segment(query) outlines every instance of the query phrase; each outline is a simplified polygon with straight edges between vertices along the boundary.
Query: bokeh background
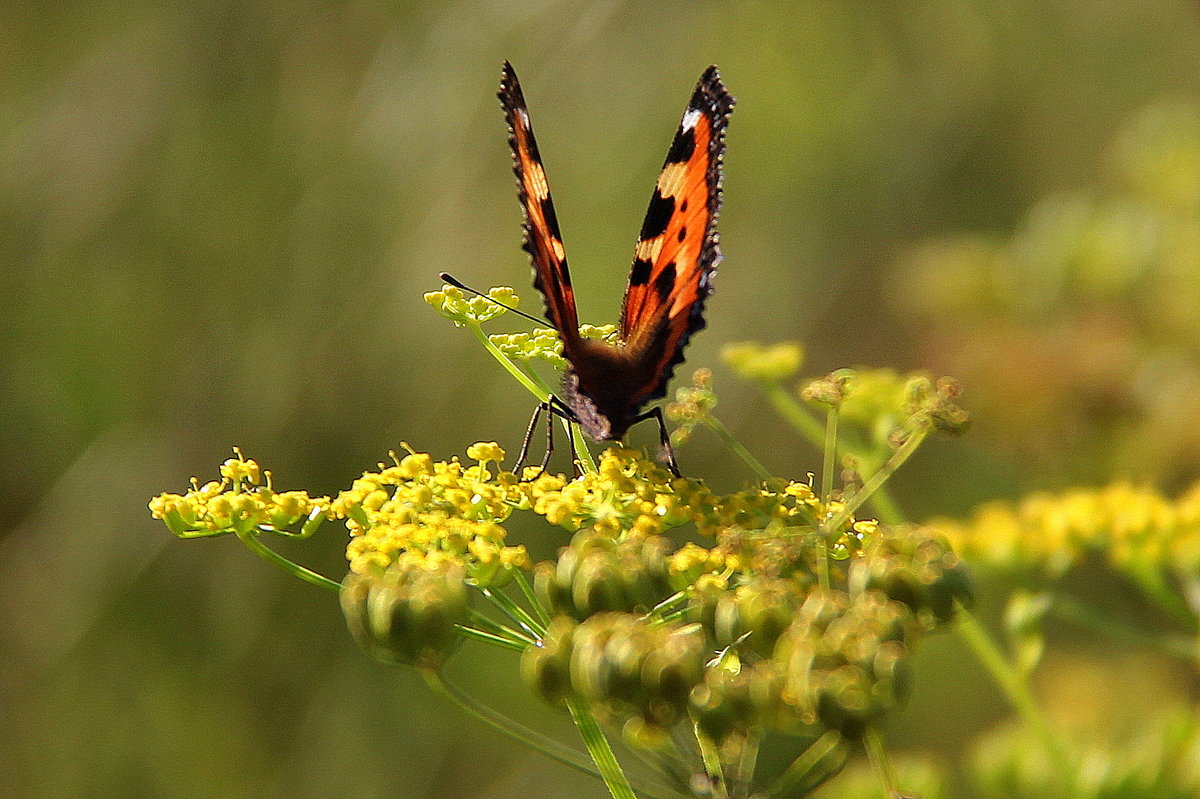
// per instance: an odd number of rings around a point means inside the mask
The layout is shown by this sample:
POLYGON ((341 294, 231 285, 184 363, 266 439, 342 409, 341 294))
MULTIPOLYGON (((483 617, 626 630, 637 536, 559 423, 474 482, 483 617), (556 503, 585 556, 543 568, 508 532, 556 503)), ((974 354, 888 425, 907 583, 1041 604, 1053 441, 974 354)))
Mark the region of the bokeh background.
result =
MULTIPOLYGON (((815 451, 788 437, 763 401, 719 365, 719 346, 740 339, 804 341, 808 373, 874 364, 959 376, 977 423, 967 439, 929 443, 894 485, 911 516, 962 515, 984 499, 1125 477, 1177 491, 1200 472, 1200 5, 1182 0, 948 0, 944 2, 418 2, 272 3, 188 1, 0 5, 0 775, 0 795, 19 797, 445 797, 602 796, 601 786, 514 746, 433 699, 412 673, 376 665, 355 649, 329 596, 274 571, 231 540, 178 543, 145 509, 149 496, 210 477, 234 444, 275 472, 276 486, 333 494, 403 441, 446 458, 478 439, 517 445, 531 401, 474 343, 421 302, 445 269, 476 285, 513 284, 534 308, 496 86, 504 58, 521 74, 557 202, 584 320, 614 322, 636 234, 661 160, 697 74, 716 62, 739 104, 730 127, 722 233, 726 261, 687 366, 714 366, 722 420, 777 473, 798 477, 819 467, 815 451)), ((886 730, 897 750, 953 765, 1008 712, 995 690, 951 636, 928 641, 918 661, 914 697, 886 730)), ((1136 691, 1143 705, 1196 690, 1184 677, 1132 653, 1068 642, 1049 658, 1041 688, 1062 707, 1096 707, 1099 687, 1136 691)), ((525 694, 510 656, 468 646, 450 672, 491 704, 571 737, 566 721, 525 694)), ((701 434, 680 455, 686 471, 729 489, 750 475, 701 434)), ((334 525, 288 553, 336 579, 344 572, 343 536, 334 525)), ((543 556, 560 543, 535 530, 514 530, 543 556)))

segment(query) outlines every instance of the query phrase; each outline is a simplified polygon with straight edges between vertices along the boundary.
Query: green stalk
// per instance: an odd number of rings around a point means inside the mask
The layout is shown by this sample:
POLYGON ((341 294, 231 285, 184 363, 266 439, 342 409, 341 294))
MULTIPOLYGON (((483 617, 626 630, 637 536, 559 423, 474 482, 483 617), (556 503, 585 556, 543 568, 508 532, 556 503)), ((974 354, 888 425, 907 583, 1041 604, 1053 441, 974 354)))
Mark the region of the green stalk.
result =
POLYGON ((864 734, 863 743, 870 762, 882 786, 887 799, 903 799, 897 788, 898 783, 894 768, 884 746, 882 737, 874 727, 868 727, 864 734))
POLYGON ((528 636, 508 626, 498 622, 473 609, 470 610, 471 624, 477 628, 524 645, 532 644, 536 642, 534 638, 528 636))
POLYGON ((722 422, 709 414, 704 420, 704 424, 720 438, 726 446, 745 462, 760 480, 766 480, 772 477, 770 471, 759 461, 753 455, 745 446, 732 435, 722 422))
MULTIPOLYGON (((548 403, 552 392, 542 381, 522 368, 505 354, 490 340, 480 324, 475 322, 467 322, 467 326, 489 353, 527 390, 542 403, 548 403)), ((577 426, 564 419, 563 423, 568 435, 572 438, 576 452, 584 472, 596 472, 596 466, 581 432, 577 426)))
POLYGON ((763 384, 766 395, 778 413, 802 435, 810 440, 815 447, 820 447, 824 439, 824 429, 820 422, 791 396, 779 383, 763 384))
POLYGON ((896 450, 885 464, 870 477, 859 491, 849 498, 842 511, 824 525, 826 530, 838 530, 857 510, 868 499, 875 493, 916 450, 928 435, 930 427, 925 425, 912 433, 904 443, 896 450))
POLYGON ((825 759, 841 750, 841 760, 845 760, 847 747, 839 732, 830 730, 815 741, 789 765, 766 793, 767 796, 786 795, 800 795, 801 791, 806 794, 814 789, 830 776, 827 769, 825 774, 818 774, 816 780, 811 777, 825 759))
POLYGON ((522 569, 515 568, 511 570, 513 578, 526 600, 532 608, 542 626, 545 627, 550 623, 550 617, 548 612, 538 600, 522 569))
POLYGON ((529 645, 505 636, 496 634, 459 624, 454 624, 455 628, 466 637, 513 651, 522 653, 529 645))
POLYGON ((1068 595, 1056 594, 1050 611, 1061 619, 1113 638, 1157 651, 1196 666, 1200 657, 1200 651, 1192 638, 1181 635, 1158 634, 1127 624, 1068 595))
POLYGON ((719 752, 716 743, 705 733, 701 729, 698 723, 694 723, 693 728, 705 771, 713 786, 713 799, 728 799, 729 795, 719 752))
POLYGON ((545 626, 532 616, 509 597, 501 591, 495 591, 489 588, 477 587, 483 596, 489 600, 535 640, 540 640, 546 632, 545 626))
POLYGON ((1006 659, 998 646, 969 611, 960 604, 956 603, 957 630, 1025 723, 1041 740, 1044 748, 1064 783, 1064 796, 1074 796, 1076 789, 1075 766, 1064 744, 1053 731, 1037 704, 1021 671, 1006 659))
MULTIPOLYGON (((826 439, 826 433, 819 421, 778 384, 764 384, 765 393, 775 409, 798 432, 816 447, 822 447, 826 439)), ((889 523, 898 523, 904 520, 904 515, 882 487, 875 488, 871 499, 871 503, 881 521, 889 523)), ((841 442, 845 453, 859 462, 865 464, 875 460, 862 453, 862 451, 846 442, 841 442)))
POLYGON ((502 714, 478 702, 442 677, 437 671, 423 668, 420 672, 426 683, 433 691, 458 707, 464 712, 504 735, 572 768, 593 776, 601 776, 598 770, 574 749, 526 727, 502 714))
POLYGON ((637 799, 633 790, 598 723, 583 703, 576 699, 568 699, 566 703, 569 711, 578 729, 588 751, 613 799, 637 799))
POLYGON ((258 539, 256 530, 245 531, 235 530, 236 535, 248 548, 264 559, 274 564, 293 576, 319 587, 339 593, 341 589, 340 584, 292 561, 270 549, 258 539))

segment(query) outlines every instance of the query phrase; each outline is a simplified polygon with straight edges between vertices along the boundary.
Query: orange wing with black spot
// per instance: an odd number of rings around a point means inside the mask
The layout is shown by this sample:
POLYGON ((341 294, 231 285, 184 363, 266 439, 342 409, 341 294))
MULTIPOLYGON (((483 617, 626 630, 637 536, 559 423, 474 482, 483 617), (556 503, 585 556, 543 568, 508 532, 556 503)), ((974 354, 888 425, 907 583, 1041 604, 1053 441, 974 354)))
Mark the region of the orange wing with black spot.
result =
POLYGON ((543 166, 520 85, 512 66, 505 61, 498 96, 503 107, 509 127, 514 169, 525 218, 525 236, 524 249, 530 254, 534 272, 534 285, 544 296, 547 318, 559 332, 568 354, 579 339, 577 310, 563 243, 543 166))
POLYGON ((702 74, 673 140, 655 188, 639 238, 621 316, 620 333, 637 366, 640 378, 638 389, 630 400, 635 406, 663 396, 675 366, 683 360, 683 350, 692 334, 704 327, 703 307, 712 289, 712 280, 721 257, 716 226, 720 206, 725 132, 734 101, 723 85, 715 65, 702 74))

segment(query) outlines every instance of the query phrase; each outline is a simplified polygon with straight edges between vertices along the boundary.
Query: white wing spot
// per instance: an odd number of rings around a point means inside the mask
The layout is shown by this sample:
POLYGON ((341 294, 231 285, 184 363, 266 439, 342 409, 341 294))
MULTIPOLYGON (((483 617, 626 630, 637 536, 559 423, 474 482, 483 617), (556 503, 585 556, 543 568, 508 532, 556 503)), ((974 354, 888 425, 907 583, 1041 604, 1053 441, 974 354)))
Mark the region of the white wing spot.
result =
POLYGON ((701 111, 698 109, 688 109, 683 118, 681 124, 681 128, 684 130, 689 130, 695 127, 701 115, 701 111))

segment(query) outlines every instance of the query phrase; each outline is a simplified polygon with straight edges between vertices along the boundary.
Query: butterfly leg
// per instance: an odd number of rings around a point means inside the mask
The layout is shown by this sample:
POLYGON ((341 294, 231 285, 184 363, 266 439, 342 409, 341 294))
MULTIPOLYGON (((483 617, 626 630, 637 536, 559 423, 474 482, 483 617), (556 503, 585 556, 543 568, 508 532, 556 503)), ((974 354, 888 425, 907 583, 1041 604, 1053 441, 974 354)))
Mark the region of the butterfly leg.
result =
MULTIPOLYGON (((546 448, 544 456, 539 466, 539 472, 533 479, 541 476, 545 471, 554 449, 554 421, 557 416, 571 422, 579 421, 574 412, 564 402, 554 395, 550 395, 547 401, 538 404, 531 419, 524 438, 520 452, 512 473, 519 476, 524 467, 532 436, 543 411, 547 414, 546 448)), ((577 456, 573 438, 570 438, 573 464, 577 456)))
POLYGON ((640 421, 652 418, 657 421, 660 435, 660 449, 659 460, 665 463, 673 474, 677 477, 682 476, 677 463, 675 455, 665 423, 661 408, 657 406, 652 409, 638 416, 635 421, 640 421))
MULTIPOLYGON (((555 395, 550 394, 548 404, 551 413, 569 422, 578 424, 579 420, 577 415, 568 405, 555 395)), ((579 463, 574 435, 569 435, 568 440, 571 450, 571 460, 573 467, 573 476, 577 477, 582 474, 579 463)))
POLYGON ((543 412, 548 412, 547 420, 548 424, 546 453, 541 464, 541 468, 543 472, 549 459, 553 444, 552 431, 554 415, 548 402, 538 403, 527 429, 520 451, 512 472, 519 477, 524 467, 532 437, 538 421, 543 412))

